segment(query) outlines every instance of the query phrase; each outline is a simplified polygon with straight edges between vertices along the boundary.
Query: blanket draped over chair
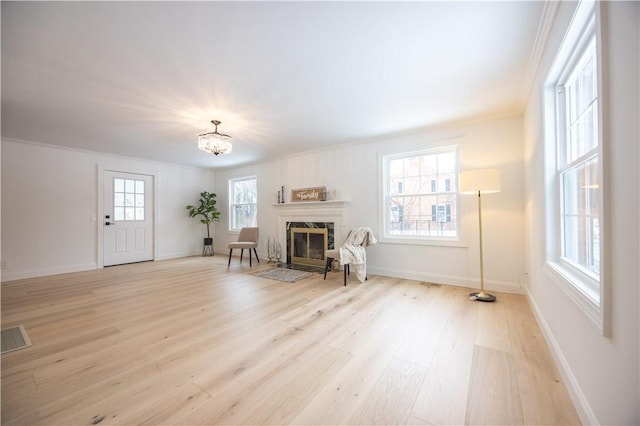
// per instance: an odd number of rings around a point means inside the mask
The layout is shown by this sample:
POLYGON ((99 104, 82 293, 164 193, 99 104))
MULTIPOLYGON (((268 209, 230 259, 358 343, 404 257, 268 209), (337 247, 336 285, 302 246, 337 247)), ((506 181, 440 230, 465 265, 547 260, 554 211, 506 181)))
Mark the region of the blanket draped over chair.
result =
POLYGON ((352 230, 343 244, 339 249, 341 264, 348 264, 352 265, 357 277, 359 281, 363 283, 366 278, 366 253, 365 248, 366 246, 376 244, 377 242, 372 230, 367 227, 360 227, 352 230))

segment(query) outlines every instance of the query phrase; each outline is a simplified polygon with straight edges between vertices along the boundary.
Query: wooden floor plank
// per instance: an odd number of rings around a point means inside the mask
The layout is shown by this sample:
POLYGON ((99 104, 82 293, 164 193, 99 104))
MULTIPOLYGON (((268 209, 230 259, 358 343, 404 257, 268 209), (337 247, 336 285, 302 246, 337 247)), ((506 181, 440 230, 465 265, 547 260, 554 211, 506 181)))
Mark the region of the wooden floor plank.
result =
POLYGON ((566 388, 554 363, 544 338, 525 299, 514 295, 504 295, 505 304, 511 341, 513 357, 524 420, 525 424, 539 424, 572 425, 581 424, 577 412, 571 402, 566 388))
POLYGON ((495 303, 483 303, 478 311, 478 324, 475 336, 475 344, 509 353, 511 352, 511 344, 505 306, 506 304, 504 298, 499 298, 495 303))
POLYGON ((426 374, 426 368, 419 365, 398 358, 394 358, 383 373, 350 420, 348 424, 372 425, 403 424, 407 422, 417 394, 426 374))
POLYGON ((467 292, 448 289, 450 295, 453 299, 442 334, 438 342, 438 349, 427 371, 424 381, 413 408, 412 415, 431 424, 463 424, 465 420, 475 334, 477 322, 479 303, 469 303, 467 292))
POLYGON ((290 284, 251 275, 271 265, 228 264, 225 255, 167 260, 2 283, 1 318, 3 325, 24 324, 33 346, 2 355, 2 402, 1 421, 3 425, 160 424, 453 424, 509 421, 533 424, 578 424, 575 411, 524 296, 498 294, 498 304, 483 304, 468 301, 468 289, 372 275, 364 284, 353 280, 344 288, 341 279, 326 279, 320 273, 290 284), (489 398, 509 391, 509 404, 501 406, 489 398))
POLYGON ((438 350, 438 343, 442 336, 452 304, 454 300, 453 293, 454 289, 444 286, 435 286, 430 288, 432 296, 431 300, 424 302, 427 308, 417 324, 410 332, 400 348, 396 356, 405 360, 421 365, 425 367, 429 367, 435 354, 438 350))
POLYGON ((503 425, 523 425, 523 419, 521 403, 517 383, 514 364, 511 354, 491 348, 475 345, 473 357, 473 361, 465 424, 474 425, 478 424, 503 425))

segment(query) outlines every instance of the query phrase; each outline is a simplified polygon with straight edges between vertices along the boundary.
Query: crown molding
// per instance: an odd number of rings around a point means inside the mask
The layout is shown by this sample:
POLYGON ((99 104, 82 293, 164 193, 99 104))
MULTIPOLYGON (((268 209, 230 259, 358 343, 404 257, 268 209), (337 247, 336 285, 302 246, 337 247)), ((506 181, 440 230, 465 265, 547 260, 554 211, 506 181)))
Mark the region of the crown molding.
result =
POLYGON ((524 106, 530 94, 537 74, 539 69, 542 58, 548 39, 560 2, 556 1, 545 1, 535 40, 533 46, 520 95, 520 103, 524 106))

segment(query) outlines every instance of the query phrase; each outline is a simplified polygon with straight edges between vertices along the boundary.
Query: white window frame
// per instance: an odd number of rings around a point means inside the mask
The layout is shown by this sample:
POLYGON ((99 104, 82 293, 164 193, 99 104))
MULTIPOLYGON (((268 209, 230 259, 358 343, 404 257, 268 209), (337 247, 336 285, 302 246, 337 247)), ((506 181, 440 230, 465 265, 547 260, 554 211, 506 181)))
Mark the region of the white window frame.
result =
POLYGON ((605 198, 606 188, 604 179, 605 169, 603 150, 605 143, 603 136, 603 98, 602 83, 603 79, 602 54, 599 26, 599 8, 593 0, 583 0, 579 4, 561 46, 551 67, 543 89, 543 94, 545 153, 545 184, 544 188, 545 210, 545 262, 544 269, 547 276, 569 296, 605 336, 609 334, 608 294, 606 234, 607 228, 605 198), (580 162, 584 162, 597 157, 600 171, 598 175, 599 195, 599 242, 600 248, 599 275, 581 268, 563 258, 562 189, 562 174, 580 162), (597 130, 598 146, 571 162, 566 161, 566 103, 563 87, 594 39, 596 52, 598 118, 597 119, 597 130))
POLYGON ((253 205, 255 210, 256 220, 255 218, 256 223, 255 223, 250 226, 258 226, 257 222, 258 214, 258 199, 259 195, 258 190, 258 184, 256 176, 247 176, 245 177, 229 179, 229 218, 228 227, 230 232, 239 232, 241 229, 241 227, 234 227, 234 209, 238 205, 234 203, 235 197, 235 184, 240 182, 249 181, 255 181, 256 189, 256 203, 244 203, 241 205, 253 205))
MULTIPOLYGON (((451 203, 446 203, 451 206, 450 210, 455 219, 451 218, 451 222, 455 223, 456 236, 420 235, 400 235, 390 234, 388 225, 393 215, 388 198, 392 196, 387 194, 388 182, 388 161, 425 155, 432 155, 449 152, 454 152, 456 159, 454 176, 457 183, 459 163, 459 152, 458 145, 443 146, 407 152, 383 154, 379 154, 379 177, 380 181, 379 188, 381 204, 379 219, 379 241, 384 243, 422 245, 431 245, 465 247, 460 238, 460 199, 457 184, 450 183, 450 191, 446 193, 455 195, 455 206, 451 203)), ((423 194, 431 196, 445 193, 444 191, 431 192, 431 180, 428 184, 423 194)), ((431 209, 425 216, 431 217, 431 209)), ((406 186, 402 191, 406 193, 406 186)), ((443 179, 442 186, 446 185, 443 179)))

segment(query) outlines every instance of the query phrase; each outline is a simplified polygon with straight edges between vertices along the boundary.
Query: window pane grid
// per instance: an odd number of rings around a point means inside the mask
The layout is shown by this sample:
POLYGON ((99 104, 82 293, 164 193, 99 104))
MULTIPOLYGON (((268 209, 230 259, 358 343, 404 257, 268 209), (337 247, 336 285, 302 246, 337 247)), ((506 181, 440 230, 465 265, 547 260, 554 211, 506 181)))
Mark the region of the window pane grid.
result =
POLYGON ((599 263, 606 246, 605 234, 601 230, 604 221, 603 202, 606 198, 603 185, 601 148, 605 141, 601 139, 602 114, 598 43, 597 34, 600 24, 598 16, 598 2, 579 2, 570 24, 558 49, 544 84, 543 121, 544 130, 545 160, 544 222, 545 226, 545 270, 553 281, 561 287, 588 317, 604 331, 607 319, 603 304, 608 292, 600 272, 605 267, 599 263))
POLYGON ((385 160, 386 180, 385 191, 386 219, 385 234, 392 237, 457 237, 457 193, 452 191, 457 191, 457 157, 455 149, 444 151, 440 150, 402 156, 391 156, 385 160))
POLYGON ((595 46, 595 39, 593 39, 580 60, 577 64, 574 71, 565 84, 567 96, 567 112, 566 116, 568 121, 566 126, 567 132, 566 154, 568 164, 578 157, 597 146, 598 142, 597 137, 598 110, 597 103, 597 73, 595 57, 596 53, 595 46))
POLYGON ((564 84, 565 102, 565 139, 559 141, 559 150, 564 149, 565 157, 558 165, 558 181, 560 197, 560 258, 572 267, 598 280, 600 271, 600 202, 598 136, 598 106, 596 49, 594 36, 588 44, 580 58, 573 65, 573 70, 564 84))
POLYGON ((231 180, 229 185, 230 191, 230 195, 229 199, 232 200, 230 206, 230 229, 238 230, 244 227, 252 227, 257 226, 257 179, 253 178, 241 178, 243 179, 231 180))
POLYGON ((120 178, 114 178, 113 184, 114 192, 113 204, 114 210, 114 221, 145 221, 144 182, 143 180, 124 179, 120 178))
POLYGON ((600 216, 599 207, 600 191, 598 179, 599 169, 599 160, 597 156, 592 156, 591 158, 584 160, 561 172, 562 198, 561 224, 562 228, 562 258, 569 263, 597 277, 600 271, 600 216))
POLYGON ((568 130, 567 161, 570 162, 597 146, 597 103, 595 100, 574 122, 570 123, 568 130))

